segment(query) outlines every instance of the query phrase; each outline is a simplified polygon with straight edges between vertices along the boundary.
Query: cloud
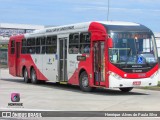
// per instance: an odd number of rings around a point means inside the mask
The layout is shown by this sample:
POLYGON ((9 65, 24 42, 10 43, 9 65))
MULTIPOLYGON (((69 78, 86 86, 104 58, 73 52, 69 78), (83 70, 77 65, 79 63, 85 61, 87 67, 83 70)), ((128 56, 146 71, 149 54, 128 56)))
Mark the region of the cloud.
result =
POLYGON ((154 12, 160 12, 160 9, 135 9, 121 8, 111 8, 111 10, 122 11, 130 11, 141 12, 145 11, 154 12))
MULTIPOLYGON (((90 11, 102 11, 106 12, 107 9, 108 11, 108 7, 104 7, 90 6, 85 6, 83 7, 75 7, 74 10, 78 11, 76 12, 90 11)), ((125 11, 140 12, 147 12, 145 11, 152 12, 160 12, 160 9, 140 9, 126 8, 112 8, 111 6, 110 10, 113 11, 111 10, 118 11, 125 11)))
POLYGON ((88 10, 91 11, 96 10, 101 11, 109 9, 105 7, 101 7, 91 6, 85 6, 83 7, 76 7, 73 9, 79 12, 88 11, 88 10))
MULTIPOLYGON (((64 24, 80 22, 96 20, 106 20, 107 13, 108 7, 108 0, 26 0, 0 0, 0 10, 1 16, 0 21, 3 22, 12 21, 16 23, 22 23, 20 22, 35 24, 64 24)), ((110 14, 109 19, 112 20, 137 21, 141 23, 148 24, 155 27, 152 28, 158 27, 156 29, 160 29, 158 25, 160 20, 160 0, 109 0, 110 2, 110 14)))

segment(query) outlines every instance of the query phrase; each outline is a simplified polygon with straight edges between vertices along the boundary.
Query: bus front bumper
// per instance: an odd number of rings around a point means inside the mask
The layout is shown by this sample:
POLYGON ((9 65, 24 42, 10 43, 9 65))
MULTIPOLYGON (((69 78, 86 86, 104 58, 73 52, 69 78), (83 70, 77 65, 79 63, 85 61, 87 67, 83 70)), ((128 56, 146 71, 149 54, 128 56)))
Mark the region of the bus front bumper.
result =
POLYGON ((160 81, 160 76, 159 71, 158 71, 154 73, 151 77, 138 79, 132 79, 122 78, 118 76, 111 74, 109 76, 109 88, 116 88, 131 87, 135 87, 150 86, 157 86, 158 82, 159 79, 160 81))

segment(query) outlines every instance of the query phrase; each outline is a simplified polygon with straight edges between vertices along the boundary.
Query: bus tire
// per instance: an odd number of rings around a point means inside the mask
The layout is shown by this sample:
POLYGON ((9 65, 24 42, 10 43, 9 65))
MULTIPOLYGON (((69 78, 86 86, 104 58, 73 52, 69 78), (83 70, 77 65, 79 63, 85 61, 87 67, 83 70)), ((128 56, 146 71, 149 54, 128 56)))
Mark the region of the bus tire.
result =
POLYGON ((93 88, 89 86, 89 82, 87 73, 85 71, 80 74, 80 79, 79 83, 80 87, 83 92, 88 92, 92 91, 93 88))
POLYGON ((132 87, 128 87, 124 88, 118 88, 123 92, 129 92, 134 88, 132 87))
POLYGON ((39 82, 37 79, 36 71, 35 71, 33 67, 31 70, 31 82, 34 84, 38 84, 39 82))
POLYGON ((23 72, 24 82, 26 83, 30 83, 31 82, 28 76, 28 72, 26 68, 25 68, 23 72))

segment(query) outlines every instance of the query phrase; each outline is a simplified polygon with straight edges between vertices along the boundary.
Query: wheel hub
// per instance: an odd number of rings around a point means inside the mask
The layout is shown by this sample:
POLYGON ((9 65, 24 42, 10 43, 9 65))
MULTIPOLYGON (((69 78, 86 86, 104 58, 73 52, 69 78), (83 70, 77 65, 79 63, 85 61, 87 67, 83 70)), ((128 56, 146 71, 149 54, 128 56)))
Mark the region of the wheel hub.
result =
POLYGON ((88 85, 88 77, 83 77, 82 80, 82 85, 85 87, 89 86, 88 85))

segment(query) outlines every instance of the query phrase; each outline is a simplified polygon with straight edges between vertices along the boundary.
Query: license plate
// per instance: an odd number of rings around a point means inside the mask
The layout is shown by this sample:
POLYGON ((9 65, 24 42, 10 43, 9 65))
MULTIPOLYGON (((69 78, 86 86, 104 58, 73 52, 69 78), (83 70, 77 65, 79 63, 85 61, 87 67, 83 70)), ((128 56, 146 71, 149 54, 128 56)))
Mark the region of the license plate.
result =
POLYGON ((135 81, 134 80, 133 85, 141 85, 141 81, 135 81))

